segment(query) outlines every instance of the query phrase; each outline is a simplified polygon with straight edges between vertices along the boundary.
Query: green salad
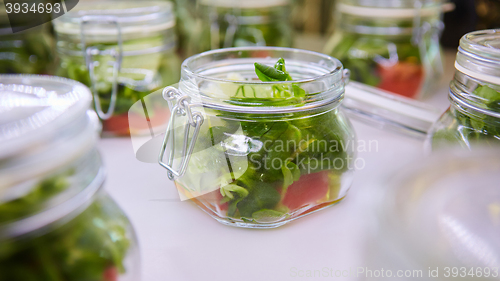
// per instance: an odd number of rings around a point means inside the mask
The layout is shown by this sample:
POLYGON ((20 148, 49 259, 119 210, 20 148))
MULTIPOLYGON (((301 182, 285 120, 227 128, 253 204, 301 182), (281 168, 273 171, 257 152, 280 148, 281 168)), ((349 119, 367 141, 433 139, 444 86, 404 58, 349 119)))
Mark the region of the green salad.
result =
MULTIPOLYGON (((73 281, 77 280, 88 281, 117 281, 119 275, 125 273, 126 269, 123 263, 130 246, 130 240, 127 234, 129 222, 119 211, 118 207, 110 200, 104 197, 99 197, 78 216, 61 225, 48 226, 42 230, 19 237, 0 241, 0 281, 43 281, 73 281)), ((67 189, 69 185, 65 175, 60 175, 42 181, 23 197, 0 204, 0 225, 22 218, 37 211, 39 207, 56 195, 67 189)))
MULTIPOLYGON (((435 132, 432 137, 433 146, 438 146, 453 143, 468 146, 471 142, 480 141, 483 143, 500 143, 500 119, 489 115, 474 113, 466 113, 452 107, 445 113, 440 122, 446 125, 435 132)), ((498 113, 500 113, 500 92, 486 85, 480 85, 472 92, 475 96, 487 101, 484 105, 485 109, 498 113)))
MULTIPOLYGON (((198 40, 195 44, 200 44, 198 51, 206 51, 214 48, 212 40, 216 40, 212 37, 218 36, 219 42, 217 48, 252 46, 270 46, 291 47, 292 43, 292 30, 289 25, 288 12, 287 14, 288 7, 276 7, 264 9, 260 8, 256 9, 243 9, 239 10, 232 8, 217 7, 217 16, 216 20, 219 32, 219 34, 215 35, 211 29, 213 25, 206 21, 203 25, 203 31, 201 35, 202 41, 198 40), (261 19, 262 22, 250 23, 243 23, 237 19, 242 17, 246 17, 252 19, 261 19)), ((205 21, 213 20, 207 17, 205 21)), ((202 10, 202 12, 209 13, 202 10)))
MULTIPOLYGON (((128 112, 132 105, 159 88, 179 82, 178 69, 180 62, 176 54, 172 49, 167 51, 133 56, 127 56, 123 57, 121 67, 118 76, 117 86, 118 86, 116 103, 112 117, 107 120, 103 120, 103 127, 104 131, 111 132, 118 135, 124 135, 129 134, 128 112)), ((99 96, 102 110, 106 113, 110 104, 113 84, 112 63, 113 59, 108 56, 93 56, 99 63, 95 69, 96 81, 96 89, 99 96)), ((81 56, 77 56, 61 55, 61 62, 57 75, 69 78, 80 82, 90 87, 91 83, 88 69, 84 60, 81 56)), ((132 50, 138 46, 156 46, 161 38, 153 38, 155 39, 128 41, 123 46, 124 51, 128 50, 132 50)), ((115 47, 114 45, 94 44, 101 49, 110 49, 115 47)), ((154 115, 157 108, 152 108, 149 114, 154 115)))
POLYGON ((42 27, 26 31, 15 34, 0 35, 0 74, 50 74, 53 70, 53 66, 54 56, 52 50, 52 40, 50 33, 42 27))
MULTIPOLYGON (((341 176, 348 168, 349 153, 348 146, 353 138, 348 122, 334 107, 325 109, 277 115, 236 113, 221 111, 211 112, 210 117, 205 119, 204 127, 197 139, 197 145, 192 155, 186 176, 178 180, 178 183, 187 188, 201 184, 205 186, 219 185, 220 189, 193 199, 220 217, 250 222, 261 222, 283 219, 319 206, 332 204, 341 199, 341 176)), ((262 86, 243 85, 238 87, 235 94, 228 99, 228 103, 245 106, 303 106, 311 95, 296 83, 278 83, 284 81, 294 81, 285 68, 284 59, 280 59, 273 67, 255 62, 255 71, 260 81, 277 83, 262 86)))
POLYGON ((336 43, 328 52, 328 54, 341 60, 345 67, 351 70, 351 79, 360 82, 405 96, 410 97, 416 97, 424 81, 425 74, 419 46, 411 43, 411 36, 402 36, 390 38, 386 36, 374 35, 366 35, 351 33, 340 33, 337 37, 336 43))

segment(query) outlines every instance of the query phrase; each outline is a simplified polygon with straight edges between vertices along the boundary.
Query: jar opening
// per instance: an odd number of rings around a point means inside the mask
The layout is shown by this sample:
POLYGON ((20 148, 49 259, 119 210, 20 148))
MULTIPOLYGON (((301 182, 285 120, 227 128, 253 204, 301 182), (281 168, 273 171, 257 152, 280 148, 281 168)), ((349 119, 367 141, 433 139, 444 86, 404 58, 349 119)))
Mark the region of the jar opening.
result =
POLYGON ((259 0, 245 1, 223 0, 200 0, 200 4, 208 6, 218 7, 225 8, 254 9, 274 7, 281 6, 285 6, 290 4, 290 0, 259 0))
POLYGON ((215 50, 196 55, 185 60, 181 68, 181 75, 180 90, 194 98, 205 105, 212 105, 216 104, 234 107, 245 107, 246 112, 251 107, 281 108, 288 107, 296 108, 308 104, 323 104, 341 99, 344 92, 344 77, 343 67, 340 61, 324 54, 308 51, 289 48, 267 47, 241 47, 215 50), (259 80, 255 70, 255 63, 261 63, 272 67, 279 58, 284 58, 286 71, 291 75, 293 81, 279 81, 263 82, 259 80), (303 95, 299 99, 298 92, 303 95))
POLYGON ((388 5, 370 5, 339 3, 337 8, 340 13, 361 17, 376 18, 406 19, 411 19, 415 17, 426 17, 437 16, 442 12, 442 8, 439 2, 432 3, 418 8, 414 5, 396 5, 392 6, 388 5))
POLYGON ((495 61, 498 65, 499 70, 500 68, 500 28, 495 30, 485 30, 468 33, 461 38, 460 43, 461 52, 468 53, 484 60, 490 60, 495 61))

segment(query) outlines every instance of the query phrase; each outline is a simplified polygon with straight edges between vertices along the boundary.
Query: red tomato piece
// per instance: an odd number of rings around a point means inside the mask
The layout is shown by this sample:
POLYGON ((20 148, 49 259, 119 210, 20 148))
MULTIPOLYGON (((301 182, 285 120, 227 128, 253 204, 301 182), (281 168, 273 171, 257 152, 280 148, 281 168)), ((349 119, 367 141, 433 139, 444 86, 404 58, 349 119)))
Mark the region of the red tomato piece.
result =
POLYGON ((104 271, 103 276, 103 281, 117 281, 118 279, 118 272, 117 268, 113 266, 114 267, 109 267, 104 271))
POLYGON ((320 172, 301 176, 299 180, 290 185, 287 190, 285 196, 283 200, 283 204, 293 211, 301 207, 311 203, 315 203, 319 200, 325 197, 328 191, 329 187, 329 182, 328 171, 322 171, 320 172))
POLYGON ((129 131, 128 114, 124 113, 125 114, 115 115, 106 120, 102 120, 103 127, 103 131, 112 133, 118 135, 128 135, 129 131))
POLYGON ((422 83, 424 78, 424 72, 422 66, 415 63, 407 62, 399 62, 391 66, 378 65, 378 72, 381 78, 381 82, 377 87, 381 89, 395 93, 406 97, 415 98, 422 83))

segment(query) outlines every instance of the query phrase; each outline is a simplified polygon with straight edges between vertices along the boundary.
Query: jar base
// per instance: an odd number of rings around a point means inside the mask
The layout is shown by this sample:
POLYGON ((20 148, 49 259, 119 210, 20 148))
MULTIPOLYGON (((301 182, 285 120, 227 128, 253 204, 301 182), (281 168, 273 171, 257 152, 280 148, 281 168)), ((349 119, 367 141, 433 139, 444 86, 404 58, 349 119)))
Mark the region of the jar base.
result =
POLYGON ((319 211, 335 205, 343 200, 345 196, 334 201, 328 202, 323 203, 316 206, 308 209, 302 212, 300 209, 295 212, 295 214, 292 214, 285 218, 279 221, 271 222, 262 222, 248 221, 246 222, 242 220, 225 217, 219 217, 216 213, 199 202, 193 201, 196 205, 206 213, 219 222, 225 225, 242 228, 257 229, 271 229, 279 227, 284 225, 297 219, 305 216, 319 211))

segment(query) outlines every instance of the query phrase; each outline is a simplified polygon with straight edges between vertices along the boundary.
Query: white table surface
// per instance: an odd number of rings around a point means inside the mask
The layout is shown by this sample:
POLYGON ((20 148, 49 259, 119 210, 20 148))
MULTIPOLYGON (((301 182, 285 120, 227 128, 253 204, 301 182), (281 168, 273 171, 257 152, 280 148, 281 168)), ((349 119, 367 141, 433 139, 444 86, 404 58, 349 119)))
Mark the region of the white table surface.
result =
MULTIPOLYGON (((147 164, 136 160, 130 138, 108 138, 101 140, 99 145, 108 173, 106 187, 108 191, 128 215, 137 232, 142 260, 142 281, 171 280, 181 281, 202 280, 232 281, 261 280, 306 280, 325 279, 325 277, 308 278, 297 276, 309 270, 347 270, 356 268, 364 265, 364 241, 376 221, 372 205, 378 193, 375 186, 391 175, 395 169, 423 154, 423 141, 393 132, 381 130, 368 125, 353 121, 359 140, 377 140, 379 150, 358 153, 358 157, 363 158, 366 164, 365 168, 356 172, 353 185, 345 200, 334 206, 303 218, 276 229, 268 230, 241 229, 220 224, 188 201, 180 201, 174 185, 167 177, 165 170, 157 164, 147 164)), ((448 105, 447 96, 447 86, 452 76, 454 52, 447 52, 445 58, 446 74, 436 94, 426 101, 444 111, 448 105)), ((346 277, 342 280, 355 280, 355 277, 346 277)))
POLYGON ((373 183, 389 175, 392 169, 422 154, 422 141, 396 133, 384 131, 353 121, 359 140, 377 140, 378 149, 373 146, 372 152, 360 152, 357 156, 364 159, 367 167, 356 172, 354 183, 346 199, 339 204, 276 229, 268 230, 241 229, 220 224, 188 201, 181 202, 174 185, 167 177, 165 169, 156 164, 146 164, 136 160, 130 140, 126 138, 104 139, 100 142, 100 147, 108 173, 106 188, 113 197, 129 216, 137 232, 142 258, 142 275, 144 281, 167 280, 294 280, 294 272, 300 274, 299 270, 321 270, 326 267, 343 270, 363 265, 363 243, 370 224, 375 222, 370 203, 374 197, 373 183))

